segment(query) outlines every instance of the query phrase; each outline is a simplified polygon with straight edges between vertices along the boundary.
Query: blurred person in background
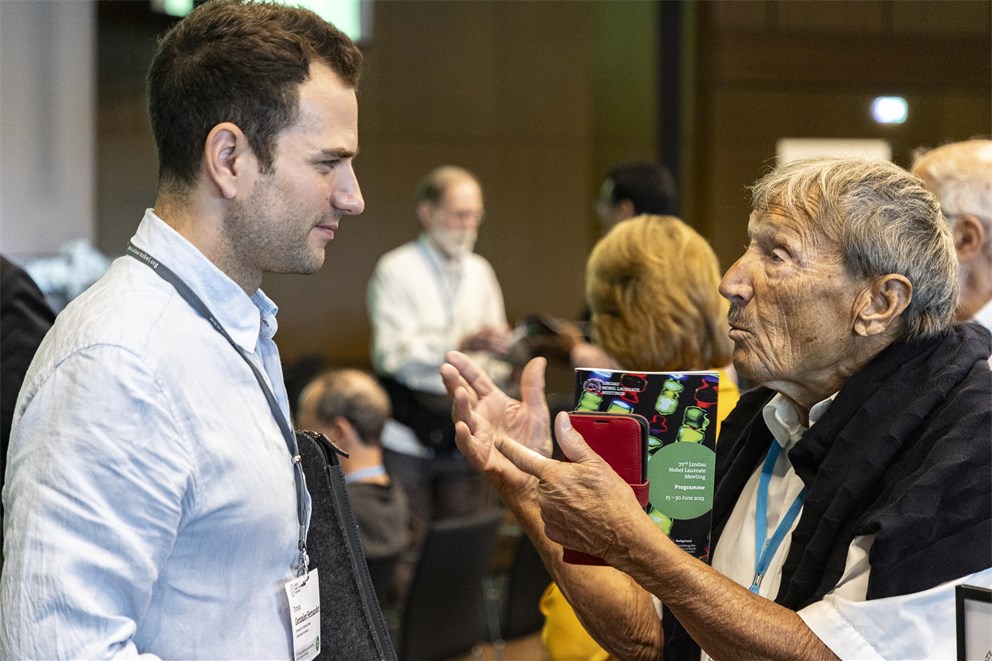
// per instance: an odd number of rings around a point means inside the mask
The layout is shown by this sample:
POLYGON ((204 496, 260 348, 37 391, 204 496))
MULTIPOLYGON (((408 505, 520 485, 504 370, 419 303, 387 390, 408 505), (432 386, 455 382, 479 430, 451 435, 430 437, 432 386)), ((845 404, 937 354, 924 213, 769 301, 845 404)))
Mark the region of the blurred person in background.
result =
POLYGON ((976 139, 946 145, 919 154, 911 170, 938 198, 952 231, 959 265, 960 297, 957 313, 958 321, 971 320, 992 331, 992 140, 976 139))
MULTIPOLYGON (((628 161, 616 164, 607 173, 601 185, 595 207, 604 237, 618 224, 633 217, 643 215, 666 216, 677 215, 679 204, 676 183, 670 171, 659 164, 648 161, 628 161)), ((529 342, 530 356, 541 356, 568 364, 572 367, 607 367, 616 366, 601 346, 592 339, 591 312, 587 306, 579 313, 578 324, 559 320, 549 324, 554 329, 554 333, 536 336, 529 342)))
POLYGON ((601 221, 604 235, 620 222, 643 214, 658 215, 678 215, 678 198, 675 180, 670 171, 661 165, 647 161, 631 161, 617 164, 607 173, 601 185, 595 209, 601 221))
MULTIPOLYGON (((0 488, 4 481, 7 451, 16 401, 26 372, 40 343, 54 322, 55 314, 47 302, 43 293, 27 272, 0 254, 0 365, 2 369, 2 382, 0 386, 0 488)), ((0 571, 3 566, 2 545, 3 541, 2 526, 0 526, 0 571)), ((0 522, 2 522, 3 509, 0 505, 0 522)))
POLYGON ((450 401, 438 371, 447 351, 458 350, 470 353, 495 381, 505 384, 511 367, 504 359, 510 348, 510 336, 501 289, 491 264, 474 250, 478 232, 485 217, 482 187, 475 175, 463 168, 444 164, 426 174, 416 186, 414 213, 422 231, 418 238, 381 256, 368 286, 368 308, 372 329, 371 358, 375 373, 390 396, 393 416, 383 433, 385 465, 407 494, 411 517, 410 566, 432 522, 474 514, 496 506, 496 497, 484 479, 467 463, 455 446, 450 401))
POLYGON ((394 596, 393 573, 396 561, 409 542, 409 516, 406 498, 402 488, 391 479, 383 463, 381 436, 384 426, 390 415, 390 405, 387 393, 371 375, 356 369, 336 369, 322 372, 304 388, 299 398, 297 421, 299 427, 320 432, 349 456, 340 456, 341 466, 359 533, 379 600, 384 607, 390 605, 394 596))

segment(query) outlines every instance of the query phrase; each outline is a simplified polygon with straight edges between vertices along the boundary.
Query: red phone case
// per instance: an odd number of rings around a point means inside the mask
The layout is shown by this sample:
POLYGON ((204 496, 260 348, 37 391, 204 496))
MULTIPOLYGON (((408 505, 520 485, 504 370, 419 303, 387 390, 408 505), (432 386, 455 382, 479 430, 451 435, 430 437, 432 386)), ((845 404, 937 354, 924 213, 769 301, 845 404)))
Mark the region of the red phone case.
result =
MULTIPOLYGON (((570 412, 569 416, 572 425, 583 437, 588 445, 598 454, 635 490, 642 505, 647 505, 647 478, 648 421, 639 414, 592 412, 570 412)), ((572 564, 605 565, 605 561, 595 556, 565 548, 563 552, 563 560, 572 564)))

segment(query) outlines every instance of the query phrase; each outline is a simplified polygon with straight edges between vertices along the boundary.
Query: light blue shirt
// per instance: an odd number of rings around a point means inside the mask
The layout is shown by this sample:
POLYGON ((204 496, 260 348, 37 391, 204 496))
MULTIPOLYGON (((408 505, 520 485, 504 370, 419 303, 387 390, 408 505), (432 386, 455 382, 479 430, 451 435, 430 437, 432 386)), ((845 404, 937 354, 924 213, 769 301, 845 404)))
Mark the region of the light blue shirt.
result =
MULTIPOLYGON (((285 583, 294 577, 298 556, 297 497, 290 454, 263 393, 247 364, 221 335, 147 265, 124 256, 115 261, 106 275, 61 312, 29 369, 15 411, 4 491, 5 564, 0 589, 0 658, 102 658, 142 653, 169 658, 289 658, 293 655, 285 583)), ((285 415, 289 406, 274 336, 276 307, 260 290, 250 297, 149 209, 131 241, 182 277, 263 371, 285 415)))

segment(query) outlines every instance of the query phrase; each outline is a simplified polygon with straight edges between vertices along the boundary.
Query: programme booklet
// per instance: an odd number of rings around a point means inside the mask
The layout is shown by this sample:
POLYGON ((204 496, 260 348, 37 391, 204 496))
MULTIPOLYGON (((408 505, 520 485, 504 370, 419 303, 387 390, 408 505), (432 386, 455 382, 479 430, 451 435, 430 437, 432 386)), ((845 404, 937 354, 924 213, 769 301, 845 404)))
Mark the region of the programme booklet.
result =
POLYGON ((715 472, 715 450, 719 373, 715 371, 647 372, 576 368, 576 410, 641 414, 649 422, 648 477, 650 481, 648 514, 678 546, 695 557, 708 561, 715 472))

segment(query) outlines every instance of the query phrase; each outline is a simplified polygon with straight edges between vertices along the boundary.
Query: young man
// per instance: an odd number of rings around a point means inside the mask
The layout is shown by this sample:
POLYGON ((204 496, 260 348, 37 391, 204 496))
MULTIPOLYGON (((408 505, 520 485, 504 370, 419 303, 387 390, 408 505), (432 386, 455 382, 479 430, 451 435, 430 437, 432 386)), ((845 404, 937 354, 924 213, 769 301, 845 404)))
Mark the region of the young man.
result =
POLYGON ((305 542, 310 503, 298 465, 279 357, 274 341, 276 307, 259 288, 264 272, 311 273, 318 270, 343 217, 361 213, 364 205, 351 161, 358 149, 356 88, 363 56, 345 35, 309 11, 270 4, 221 0, 201 5, 162 38, 149 73, 149 110, 159 157, 159 190, 154 208, 146 211, 128 250, 102 279, 63 311, 30 366, 15 414, 4 493, 6 558, 0 591, 0 658, 99 658, 145 654, 174 658, 289 658, 294 652, 290 594, 307 573, 305 542))

